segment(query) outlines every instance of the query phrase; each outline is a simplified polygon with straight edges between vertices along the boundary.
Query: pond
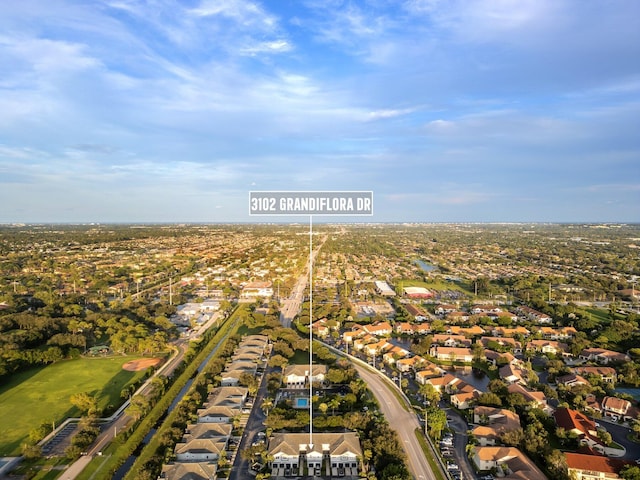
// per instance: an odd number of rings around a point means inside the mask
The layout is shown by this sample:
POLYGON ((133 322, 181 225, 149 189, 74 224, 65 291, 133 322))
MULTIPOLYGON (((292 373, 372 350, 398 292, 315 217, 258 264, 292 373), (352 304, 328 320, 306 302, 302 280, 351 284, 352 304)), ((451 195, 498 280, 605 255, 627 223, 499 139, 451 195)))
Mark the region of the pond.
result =
POLYGON ((416 260, 415 262, 423 271, 427 272, 431 272, 437 270, 438 267, 434 265, 425 262, 421 260, 416 260))
POLYGON ((614 391, 618 393, 626 394, 632 396, 636 401, 640 401, 640 389, 638 388, 625 388, 619 387, 614 390, 614 391))
POLYGON ((448 372, 467 383, 471 385, 481 392, 486 392, 490 378, 481 370, 473 368, 469 366, 463 367, 453 367, 453 369, 449 369, 448 372))

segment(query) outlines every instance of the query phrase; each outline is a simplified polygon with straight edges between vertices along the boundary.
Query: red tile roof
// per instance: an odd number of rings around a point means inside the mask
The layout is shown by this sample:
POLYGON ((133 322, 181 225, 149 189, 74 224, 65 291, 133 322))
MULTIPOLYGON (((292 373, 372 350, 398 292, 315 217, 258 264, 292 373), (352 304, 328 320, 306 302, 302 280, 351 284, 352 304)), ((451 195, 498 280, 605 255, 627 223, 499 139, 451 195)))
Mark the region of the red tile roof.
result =
POLYGON ((633 463, 622 460, 608 457, 592 455, 587 455, 575 453, 565 453, 568 468, 577 470, 588 471, 594 471, 612 474, 617 474, 625 465, 633 463))

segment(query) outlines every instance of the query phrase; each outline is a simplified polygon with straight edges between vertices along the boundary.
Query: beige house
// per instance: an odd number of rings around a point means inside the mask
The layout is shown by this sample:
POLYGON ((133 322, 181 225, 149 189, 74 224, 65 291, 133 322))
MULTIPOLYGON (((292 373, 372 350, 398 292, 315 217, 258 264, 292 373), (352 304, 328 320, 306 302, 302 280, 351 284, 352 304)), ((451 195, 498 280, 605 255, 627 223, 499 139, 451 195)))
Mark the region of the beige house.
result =
POLYGON ((371 357, 375 355, 378 355, 385 352, 390 349, 393 348, 393 344, 389 343, 387 340, 383 339, 377 342, 364 345, 363 350, 366 355, 371 357))
POLYGON ((510 410, 484 406, 476 406, 474 410, 473 420, 476 425, 472 430, 473 435, 481 446, 493 446, 499 443, 499 440, 502 434, 511 431, 516 430, 521 427, 519 416, 514 412, 510 410))
POLYGON ((409 358, 403 358, 396 361, 396 367, 400 372, 405 373, 418 370, 427 363, 427 360, 420 356, 416 355, 409 358))
POLYGON ((527 384, 527 372, 521 368, 520 368, 519 364, 509 363, 500 368, 499 371, 500 378, 510 384, 519 383, 523 385, 527 384))
POLYGON ((220 439, 210 439, 205 438, 201 439, 194 439, 176 444, 174 451, 177 462, 218 462, 221 452, 226 450, 227 442, 220 439))
POLYGON ((467 337, 471 337, 483 335, 485 334, 485 330, 481 326, 477 325, 466 327, 453 325, 448 327, 447 333, 457 335, 463 335, 467 337))
POLYGON ((268 454, 273 459, 269 464, 273 478, 301 477, 309 476, 346 477, 357 477, 359 470, 359 460, 362 456, 362 449, 356 433, 352 432, 344 433, 313 433, 311 444, 308 433, 276 433, 269 439, 268 454))
POLYGON ((605 349, 599 348, 586 348, 579 354, 579 358, 584 361, 594 361, 600 364, 605 365, 612 363, 621 363, 630 361, 630 357, 626 354, 605 349))
POLYGON ((217 479, 217 462, 193 462, 191 463, 176 463, 165 465, 163 466, 160 478, 164 480, 213 480, 217 479))
POLYGON ((518 449, 513 447, 476 447, 475 452, 472 458, 479 471, 488 471, 495 468, 501 470, 506 475, 499 477, 504 480, 549 480, 532 461, 518 449))
POLYGON ((452 394, 450 398, 450 403, 460 410, 465 410, 470 408, 476 403, 482 392, 474 388, 467 384, 459 393, 452 394))
POLYGON ((470 348, 458 347, 444 347, 435 345, 430 348, 430 355, 438 360, 458 362, 471 363, 473 360, 473 353, 470 348))
POLYGON ((482 344, 483 348, 487 349, 491 349, 494 343, 500 347, 509 349, 513 354, 517 354, 522 353, 522 344, 518 341, 513 338, 509 337, 500 337, 482 336, 478 341, 482 344))
POLYGON ((573 369, 574 373, 579 375, 586 376, 592 375, 597 376, 601 378, 603 382, 608 383, 614 384, 617 380, 617 374, 616 370, 612 367, 600 366, 580 366, 573 369))
POLYGON ((436 377, 440 377, 444 372, 441 368, 431 362, 427 362, 427 364, 421 366, 419 371, 416 372, 415 377, 416 382, 420 384, 424 384, 430 379, 436 377))
POLYGON ((240 294, 240 298, 259 298, 263 297, 267 298, 273 296, 273 292, 272 283, 269 281, 262 282, 258 281, 259 282, 250 282, 244 285, 240 294))
POLYGON ((468 338, 463 335, 447 334, 433 334, 433 342, 446 347, 470 347, 472 342, 468 338))
POLYGON ((549 354, 558 355, 564 356, 569 355, 568 350, 568 345, 554 340, 532 340, 527 343, 527 350, 545 354, 549 354))
POLYGON ((627 415, 631 408, 631 404, 629 401, 615 397, 606 396, 602 401, 601 406, 603 415, 617 421, 620 419, 632 419, 627 415))
POLYGON ((310 371, 309 365, 290 365, 285 368, 284 375, 284 381, 287 389, 309 389, 309 382, 322 384, 324 381, 329 368, 325 365, 318 364, 312 366, 312 372, 311 376, 309 375, 310 371))
POLYGON ((390 323, 385 321, 370 325, 365 325, 362 327, 366 333, 376 336, 384 336, 391 335, 393 329, 390 323))
POLYGON ((527 403, 535 407, 543 410, 548 413, 551 413, 553 410, 547 403, 545 394, 540 391, 533 391, 528 389, 517 383, 509 385, 507 389, 509 393, 516 393, 522 395, 527 403))
POLYGON ((460 379, 448 373, 440 377, 429 378, 425 379, 425 383, 431 384, 438 392, 450 392, 451 387, 462 381, 460 379))
POLYGON ((393 365, 399 360, 404 358, 408 356, 411 352, 401 347, 393 346, 387 350, 383 355, 383 362, 389 365, 393 365))

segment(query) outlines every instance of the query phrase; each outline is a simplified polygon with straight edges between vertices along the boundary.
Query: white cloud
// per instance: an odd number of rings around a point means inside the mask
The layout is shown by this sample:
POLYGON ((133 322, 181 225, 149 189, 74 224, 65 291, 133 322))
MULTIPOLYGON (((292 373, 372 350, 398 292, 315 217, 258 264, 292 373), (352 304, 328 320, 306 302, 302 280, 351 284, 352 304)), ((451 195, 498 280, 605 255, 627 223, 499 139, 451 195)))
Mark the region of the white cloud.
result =
POLYGON ((3 81, 7 83, 7 77, 14 78, 19 75, 56 76, 61 74, 82 71, 100 66, 101 62, 97 59, 87 54, 87 45, 65 41, 38 38, 1 36, 0 41, 0 54, 4 57, 6 62, 13 65, 15 69, 5 72, 8 74, 3 81))
POLYGON ((406 115, 413 113, 417 109, 413 108, 406 108, 404 109, 385 109, 369 112, 368 117, 369 120, 376 120, 393 118, 406 115))
POLYGON ((222 1, 214 0, 204 0, 198 7, 189 10, 190 14, 200 17, 224 17, 232 20, 240 27, 244 29, 257 29, 262 32, 270 32, 277 28, 278 24, 278 19, 274 15, 268 14, 258 3, 242 0, 226 0, 222 1))
POLYGON ((285 40, 273 40, 275 41, 260 42, 253 44, 245 46, 239 48, 239 53, 246 55, 254 55, 262 53, 281 53, 288 52, 292 50, 292 45, 285 40))
POLYGON ((426 16, 430 22, 440 29, 451 32, 463 39, 478 41, 485 41, 503 38, 505 34, 514 35, 513 39, 518 42, 518 37, 528 37, 532 32, 547 28, 565 17, 560 13, 564 6, 561 0, 479 0, 470 2, 463 0, 410 0, 405 5, 408 11, 416 15, 426 16))

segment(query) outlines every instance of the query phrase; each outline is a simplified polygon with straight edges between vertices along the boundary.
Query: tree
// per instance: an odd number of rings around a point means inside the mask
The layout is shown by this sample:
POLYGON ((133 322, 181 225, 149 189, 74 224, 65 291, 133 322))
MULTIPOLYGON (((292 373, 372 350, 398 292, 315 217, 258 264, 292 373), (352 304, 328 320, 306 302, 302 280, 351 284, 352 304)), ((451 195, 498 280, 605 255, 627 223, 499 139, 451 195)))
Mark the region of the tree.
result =
POLYGON ((471 349, 472 347, 473 357, 474 361, 481 361, 485 358, 484 349, 483 345, 479 342, 475 342, 476 343, 473 343, 471 349))
POLYGON ((521 427, 516 429, 504 432, 500 437, 501 441, 506 445, 511 446, 516 446, 520 445, 523 441, 524 437, 524 432, 521 427))
POLYGON ((597 430, 598 439, 599 438, 607 447, 611 444, 613 440, 611 434, 606 430, 602 428, 601 428, 597 430))
POLYGON ((419 389, 419 393, 423 396, 423 400, 431 405, 437 405, 441 398, 441 394, 434 386, 429 383, 423 383, 425 384, 420 384, 419 389))
POLYGON ((543 452, 548 445, 547 432, 544 427, 540 422, 532 422, 525 427, 522 445, 529 453, 536 454, 543 452))
POLYGON ((365 394, 368 388, 367 385, 362 379, 359 378, 349 383, 349 386, 353 394, 359 399, 365 394))
POLYGON ((495 406, 499 407, 502 406, 502 401, 500 397, 496 394, 492 392, 483 392, 478 399, 478 404, 486 406, 495 406))
POLYGON ((140 395, 136 395, 131 398, 129 407, 127 409, 127 413, 133 417, 135 421, 139 420, 143 416, 149 411, 150 407, 148 400, 144 396, 140 395))
POLYGON ((277 355, 278 354, 271 356, 271 357, 268 362, 269 367, 278 367, 282 368, 283 371, 284 369, 288 363, 288 359, 282 356, 283 355, 277 355))
POLYGON ((247 372, 245 372, 240 375, 239 380, 240 385, 247 387, 249 395, 252 396, 256 393, 259 387, 259 381, 257 377, 247 372))
POLYGON ((335 409, 340 407, 341 401, 340 397, 334 395, 328 403, 329 409, 330 407, 332 411, 332 415, 335 415, 335 409))
POLYGON ((628 465, 623 467, 620 473, 622 479, 627 480, 640 480, 640 467, 633 465, 628 465))
POLYGON ((97 399, 86 392, 79 392, 81 393, 71 394, 70 399, 71 403, 76 407, 83 413, 92 414, 98 411, 97 403, 97 399))
POLYGON ((268 415, 270 410, 273 406, 273 399, 269 397, 265 397, 262 402, 261 407, 261 408, 267 417, 268 415))
POLYGON ((42 453, 40 445, 28 443, 23 443, 21 447, 22 454, 26 460, 31 460, 41 457, 42 453))
POLYGON ((372 453, 371 449, 364 449, 361 463, 363 473, 366 474, 368 471, 370 462, 372 458, 372 453))
POLYGON ((559 450, 553 449, 545 458, 547 465, 549 469, 553 474, 553 478, 559 480, 568 479, 568 468, 565 455, 559 450))
POLYGON ((426 409, 426 415, 425 420, 427 424, 427 429, 430 436, 436 440, 440 438, 442 431, 446 428, 447 422, 446 417, 446 413, 442 410, 436 406, 432 406, 426 409))

